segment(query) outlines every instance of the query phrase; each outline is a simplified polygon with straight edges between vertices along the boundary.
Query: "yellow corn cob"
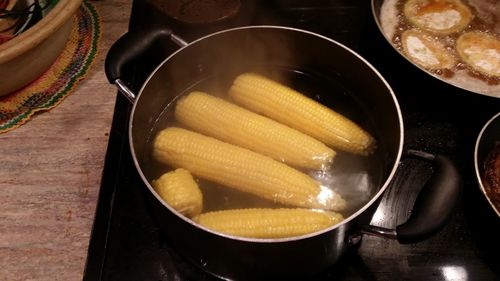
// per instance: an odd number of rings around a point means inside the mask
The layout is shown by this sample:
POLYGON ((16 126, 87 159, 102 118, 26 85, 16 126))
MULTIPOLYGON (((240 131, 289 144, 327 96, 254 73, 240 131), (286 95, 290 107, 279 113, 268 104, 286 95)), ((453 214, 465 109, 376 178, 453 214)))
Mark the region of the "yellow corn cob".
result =
POLYGON ((159 179, 151 181, 155 190, 164 201, 176 210, 189 217, 193 217, 200 214, 203 206, 203 197, 198 185, 189 172, 184 169, 176 169, 176 170, 163 174, 159 179))
POLYGON ((153 143, 153 156, 156 160, 174 167, 187 169, 194 175, 214 182, 265 198, 272 201, 292 206, 338 210, 345 208, 345 201, 337 193, 325 187, 321 187, 319 183, 307 175, 271 158, 237 146, 181 128, 170 127, 159 132, 153 143))
POLYGON ((307 135, 273 120, 240 107, 221 99, 202 92, 193 92, 178 101, 175 111, 175 118, 185 125, 199 132, 236 145, 241 146, 297 167, 311 169, 320 169, 328 166, 335 154, 333 150, 317 140, 307 135))
POLYGON ((257 74, 251 73, 245 73, 236 78, 230 90, 229 96, 237 103, 257 113, 262 114, 282 123, 305 133, 334 148, 362 155, 367 155, 373 152, 375 146, 375 142, 372 136, 353 122, 342 115, 290 88, 257 74))
POLYGON ((334 225, 343 220, 342 214, 332 212, 323 212, 299 208, 295 209, 289 208, 273 209, 261 208, 263 209, 254 208, 250 209, 243 209, 227 210, 204 213, 194 218, 194 221, 205 227, 221 233, 237 236, 252 238, 280 238, 298 236, 321 230, 334 225))

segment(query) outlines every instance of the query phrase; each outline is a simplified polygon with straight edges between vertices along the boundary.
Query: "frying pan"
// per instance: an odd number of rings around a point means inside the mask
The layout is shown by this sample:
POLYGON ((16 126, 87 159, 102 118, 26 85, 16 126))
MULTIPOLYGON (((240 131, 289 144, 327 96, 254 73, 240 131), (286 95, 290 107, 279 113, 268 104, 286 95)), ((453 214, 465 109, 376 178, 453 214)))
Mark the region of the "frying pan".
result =
POLYGON ((492 210, 500 217, 500 206, 495 206, 494 201, 491 194, 487 190, 484 184, 484 179, 485 171, 488 160, 488 158, 491 154, 495 146, 500 140, 500 112, 499 112, 488 120, 483 127, 478 135, 475 147, 474 154, 474 163, 477 181, 480 188, 485 198, 491 206, 492 210))
MULTIPOLYGON (((500 98, 500 77, 486 76, 480 74, 467 67, 465 63, 458 57, 455 47, 455 43, 458 37, 461 33, 457 32, 447 35, 431 35, 435 38, 439 38, 446 42, 449 51, 457 60, 454 67, 441 70, 432 70, 421 66, 410 59, 398 45, 401 40, 399 29, 405 30, 417 28, 409 22, 401 11, 403 9, 401 4, 402 0, 371 0, 373 16, 380 32, 381 32, 389 45, 409 63, 432 77, 437 79, 454 87, 468 91, 477 94, 493 97, 500 98)), ((493 34, 499 38, 500 34, 497 33, 500 28, 500 4, 494 5, 490 3, 487 10, 488 14, 493 8, 491 19, 496 23, 486 23, 477 16, 474 7, 467 1, 461 1, 465 4, 473 11, 474 17, 470 24, 461 32, 471 32, 488 30, 488 33, 493 34), (494 33, 491 29, 497 30, 494 33)), ((487 3, 487 1, 477 0, 473 0, 476 2, 482 2, 487 3)))
MULTIPOLYGON (((178 252, 195 265, 210 273, 223 279, 256 280, 283 278, 291 279, 306 278, 326 270, 333 265, 350 249, 355 248, 364 233, 397 240, 401 243, 414 243, 425 239, 438 232, 446 222, 460 194, 460 177, 450 161, 443 156, 417 151, 405 151, 405 155, 431 162, 435 167, 435 172, 419 193, 409 220, 392 230, 369 224, 384 191, 389 187, 403 153, 403 122, 398 102, 391 88, 377 70, 358 54, 332 39, 305 30, 276 26, 249 26, 219 31, 188 43, 163 26, 152 26, 131 31, 118 40, 108 52, 105 65, 107 77, 133 104, 129 127, 129 142, 135 166, 146 187, 152 212, 160 228, 178 252), (151 158, 151 141, 157 132, 172 122, 171 111, 178 97, 197 89, 211 93, 225 92, 236 75, 248 71, 258 72, 297 88, 317 101, 338 111, 372 132, 378 142, 378 149, 371 157, 361 158, 338 153, 336 163, 360 164, 336 166, 347 171, 343 174, 360 175, 366 184, 354 184, 351 191, 363 191, 347 198, 348 202, 360 196, 366 196, 365 200, 345 215, 346 219, 339 224, 317 232, 301 236, 276 239, 256 239, 237 237, 216 232, 198 225, 169 206, 157 195, 150 183, 167 168, 158 169, 151 158), (165 59, 148 77, 136 95, 123 80, 129 67, 155 46, 168 44, 171 40, 181 47, 165 59)), ((217 208, 223 201, 217 201, 211 208, 217 208)))

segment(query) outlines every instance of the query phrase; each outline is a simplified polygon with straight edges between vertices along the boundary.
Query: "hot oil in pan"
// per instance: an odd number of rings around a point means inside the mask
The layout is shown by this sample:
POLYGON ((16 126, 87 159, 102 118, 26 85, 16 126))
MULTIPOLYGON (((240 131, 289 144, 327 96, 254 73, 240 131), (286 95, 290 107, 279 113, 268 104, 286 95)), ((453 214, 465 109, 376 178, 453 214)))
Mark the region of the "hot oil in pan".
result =
POLYGON ((500 3, 488 0, 448 1, 412 1, 419 5, 410 6, 415 12, 414 17, 420 20, 420 24, 429 27, 423 27, 413 21, 405 14, 405 8, 409 1, 393 0, 375 1, 382 4, 379 18, 381 30, 397 50, 412 62, 439 78, 454 85, 471 91, 496 97, 500 97, 500 83, 498 55, 500 40, 500 3), (460 15, 458 7, 452 10, 453 5, 463 5, 468 12, 460 15), (456 29, 448 32, 438 30, 447 26, 453 26, 452 23, 456 24, 456 29), (467 23, 462 26, 458 24, 461 19, 468 19, 467 23))
MULTIPOLYGON (((326 186, 341 194, 348 204, 347 209, 342 212, 345 218, 358 210, 374 195, 382 184, 385 176, 383 151, 384 147, 379 143, 376 152, 369 156, 359 156, 337 150, 332 167, 323 171, 302 170, 326 186)), ((355 122, 379 140, 372 120, 366 110, 355 101, 350 90, 331 78, 300 71, 278 68, 267 70, 257 69, 260 74, 282 83, 310 97, 342 114, 355 122)), ((215 75, 206 77, 189 86, 172 101, 161 113, 152 129, 144 164, 144 172, 149 181, 155 179, 172 168, 156 162, 151 156, 151 143, 157 133, 166 127, 173 126, 183 127, 174 119, 175 102, 181 97, 193 91, 202 91, 219 97, 225 98, 233 80, 240 73, 218 73, 215 75)), ((240 208, 263 207, 286 207, 272 202, 197 178, 198 183, 202 191, 204 199, 204 212, 208 211, 240 208)))

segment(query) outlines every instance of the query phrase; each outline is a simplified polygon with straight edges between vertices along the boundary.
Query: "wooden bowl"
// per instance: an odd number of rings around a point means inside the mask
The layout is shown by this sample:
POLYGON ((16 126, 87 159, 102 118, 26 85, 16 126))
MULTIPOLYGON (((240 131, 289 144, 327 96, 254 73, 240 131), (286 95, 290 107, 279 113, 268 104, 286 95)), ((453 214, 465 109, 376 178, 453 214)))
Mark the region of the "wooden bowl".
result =
POLYGON ((21 88, 37 78, 48 69, 65 47, 71 32, 74 17, 83 0, 59 0, 49 13, 33 26, 14 38, 0 45, 0 87, 0 96, 10 93, 21 88))
MULTIPOLYGON (((17 19, 15 18, 8 17, 6 18, 0 18, 0 32, 2 32, 8 29, 13 25, 16 23, 17 19)), ((10 0, 5 8, 6 10, 11 11, 13 10, 17 3, 17 0, 10 0)))

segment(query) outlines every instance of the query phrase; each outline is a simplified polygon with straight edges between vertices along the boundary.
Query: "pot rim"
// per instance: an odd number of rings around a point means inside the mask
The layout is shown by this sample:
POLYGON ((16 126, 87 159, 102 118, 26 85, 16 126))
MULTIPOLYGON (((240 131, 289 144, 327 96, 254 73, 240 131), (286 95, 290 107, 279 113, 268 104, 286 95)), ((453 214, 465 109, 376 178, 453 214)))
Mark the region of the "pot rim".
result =
POLYGON ((401 110, 395 94, 393 90, 385 79, 375 67, 370 64, 365 58, 346 46, 328 37, 306 30, 291 27, 275 25, 251 25, 226 29, 209 34, 199 38, 178 49, 161 62, 151 73, 142 85, 137 95, 132 108, 128 126, 129 146, 131 151, 134 164, 143 182, 160 203, 178 217, 193 226, 209 233, 229 239, 257 243, 271 243, 295 241, 321 235, 325 233, 341 227, 353 220, 361 214, 378 200, 387 188, 395 174, 402 155, 404 139, 404 131, 403 120, 401 110), (133 145, 134 141, 132 132, 135 113, 136 108, 141 98, 142 93, 149 81, 163 65, 178 53, 196 43, 211 37, 221 34, 244 29, 269 29, 288 30, 307 34, 318 37, 336 45, 344 49, 360 60, 373 71, 384 84, 389 91, 397 112, 400 132, 398 150, 392 167, 385 181, 376 193, 371 199, 355 212, 341 222, 330 227, 314 232, 303 235, 283 238, 262 239, 241 237, 222 233, 209 229, 198 224, 178 212, 163 201, 155 191, 145 176, 137 159, 138 159, 133 145))
POLYGON ((497 215, 500 219, 500 210, 495 207, 489 196, 486 192, 486 190, 483 184, 482 178, 483 178, 480 172, 480 166, 484 163, 478 163, 479 159, 479 150, 481 147, 481 142, 486 134, 488 134, 490 125, 496 122, 500 122, 500 111, 494 115, 485 123, 477 137, 474 150, 474 166, 476 177, 477 182, 482 193, 490 205, 493 210, 497 215))

